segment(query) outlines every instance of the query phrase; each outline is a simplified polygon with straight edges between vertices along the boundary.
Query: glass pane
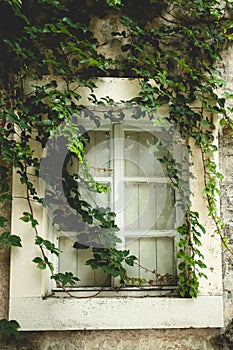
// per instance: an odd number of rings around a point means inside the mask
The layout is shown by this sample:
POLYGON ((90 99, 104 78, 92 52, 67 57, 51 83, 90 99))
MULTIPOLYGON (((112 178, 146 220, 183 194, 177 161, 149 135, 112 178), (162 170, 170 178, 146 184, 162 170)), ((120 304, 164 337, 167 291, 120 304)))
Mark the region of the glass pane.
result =
POLYGON ((124 148, 125 170, 125 176, 130 177, 134 176, 149 177, 166 177, 166 170, 164 166, 158 159, 168 155, 169 158, 169 153, 168 149, 164 143, 160 140, 152 133, 145 131, 141 131, 137 132, 133 131, 125 131, 125 144, 124 148))
MULTIPOLYGON (((136 256, 138 259, 139 257, 139 249, 140 251, 139 243, 139 239, 131 238, 126 238, 125 243, 125 249, 130 250, 130 254, 136 256)), ((139 266, 137 265, 131 266, 125 265, 126 270, 127 272, 127 276, 131 278, 139 278, 139 266)))
POLYGON ((90 248, 85 250, 79 249, 72 248, 75 240, 68 237, 59 237, 59 248, 61 251, 59 262, 59 272, 71 272, 81 280, 74 285, 78 287, 89 286, 110 286, 110 279, 107 274, 100 270, 92 270, 89 266, 85 264, 87 260, 93 258, 90 248))
POLYGON ((161 238, 157 238, 157 272, 161 277, 158 278, 161 279, 160 283, 162 282, 166 284, 173 283, 174 283, 175 278, 174 277, 174 239, 172 238, 167 237, 163 237, 161 238))
POLYGON ((124 214, 125 226, 125 231, 150 230, 158 230, 172 229, 174 225, 174 192, 168 184, 141 183, 137 184, 128 182, 125 185, 125 210, 124 214))
MULTIPOLYGON (((81 186, 80 184, 80 191, 82 198, 88 202, 91 206, 95 207, 99 206, 100 207, 110 207, 110 203, 111 191, 110 191, 106 193, 100 193, 91 191, 84 186, 81 186)), ((111 185, 108 183, 103 183, 108 187, 111 185)))
POLYGON ((80 280, 81 281, 77 282, 77 286, 90 286, 88 287, 94 286, 98 287, 99 286, 104 286, 106 287, 110 285, 110 279, 106 273, 99 269, 95 270, 92 270, 90 266, 86 265, 86 261, 93 258, 93 254, 91 252, 91 248, 85 250, 81 250, 83 249, 77 250, 78 264, 78 276, 80 280))
POLYGON ((90 266, 86 265, 85 262, 93 257, 93 256, 91 253, 91 248, 83 250, 82 249, 76 250, 77 252, 77 264, 78 266, 77 277, 81 280, 77 282, 77 286, 94 286, 94 270, 91 269, 90 266))
POLYGON ((156 184, 155 187, 155 220, 156 218, 155 225, 155 229, 158 230, 162 230, 167 229, 165 230, 173 229, 175 225, 175 192, 171 185, 169 184, 156 184))
POLYGON ((90 138, 90 142, 87 145, 87 159, 89 160, 91 167, 91 171, 93 176, 99 176, 103 177, 111 176, 112 171, 111 167, 110 156, 110 131, 89 131, 88 134, 90 138))
POLYGON ((144 279, 148 282, 152 284, 156 284, 157 280, 156 279, 156 274, 153 272, 156 272, 156 261, 157 263, 156 256, 156 238, 140 238, 139 242, 140 248, 140 266, 141 264, 140 271, 140 278, 144 279))
MULTIPOLYGON (((126 265, 127 275, 130 279, 133 278, 139 278, 144 280, 141 286, 166 285, 173 285, 175 281, 174 262, 174 238, 166 237, 156 238, 158 237, 144 237, 142 238, 126 238, 126 249, 130 249, 130 254, 136 255, 138 257, 138 261, 136 263, 133 267, 126 265)), ((139 281, 134 281, 135 286, 136 285, 140 284, 139 281)), ((129 282, 129 285, 131 285, 133 281, 129 282)))
POLYGON ((124 150, 125 170, 125 176, 139 176, 142 171, 140 171, 139 164, 139 150, 140 146, 138 140, 138 134, 139 133, 126 131, 125 134, 124 150))
POLYGON ((77 275, 77 250, 73 248, 72 247, 75 241, 68 237, 60 237, 58 238, 59 242, 59 248, 61 251, 59 259, 59 272, 65 273, 66 272, 72 272, 76 277, 77 275))

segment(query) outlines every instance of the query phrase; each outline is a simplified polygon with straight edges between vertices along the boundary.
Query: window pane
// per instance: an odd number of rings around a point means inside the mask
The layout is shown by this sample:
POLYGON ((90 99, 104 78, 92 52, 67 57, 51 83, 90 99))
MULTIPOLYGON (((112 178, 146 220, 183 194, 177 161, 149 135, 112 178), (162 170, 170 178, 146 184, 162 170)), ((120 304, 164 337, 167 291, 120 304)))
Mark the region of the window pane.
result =
MULTIPOLYGON (((91 206, 95 207, 99 206, 100 207, 110 207, 110 201, 111 191, 104 193, 105 192, 100 193, 88 190, 85 186, 80 185, 80 193, 82 197, 82 199, 86 200, 91 206)), ((104 183, 100 183, 108 187, 111 185, 108 182, 104 183)))
MULTIPOLYGON (((125 248, 128 250, 130 250, 130 254, 131 254, 139 258, 139 239, 131 238, 126 238, 125 243, 125 248)), ((127 275, 132 278, 138 278, 139 276, 139 267, 138 265, 132 266, 127 266, 127 265, 125 266, 127 273, 127 275)))
POLYGON ((67 237, 60 237, 58 238, 59 242, 59 248, 61 251, 59 261, 59 272, 65 273, 66 271, 68 272, 72 272, 76 277, 77 271, 77 254, 76 249, 71 248, 73 247, 74 242, 71 238, 67 237))
POLYGON ((174 192, 169 184, 141 183, 137 184, 128 182, 125 185, 125 210, 124 214, 125 222, 125 231, 146 230, 161 230, 172 229, 174 224, 174 192))
POLYGON ((93 258, 93 256, 91 252, 91 248, 83 250, 81 249, 78 250, 73 248, 73 246, 75 239, 67 237, 59 237, 59 248, 61 251, 61 255, 59 261, 59 272, 71 272, 80 279, 74 286, 80 287, 87 286, 85 287, 92 286, 104 286, 102 285, 109 286, 110 284, 110 278, 107 279, 108 275, 100 270, 92 270, 89 266, 85 264, 87 260, 93 258))
POLYGON ((165 156, 169 156, 169 152, 167 147, 155 136, 151 133, 146 131, 134 132, 136 131, 125 131, 125 144, 124 148, 125 170, 125 176, 130 177, 134 176, 151 177, 162 177, 166 176, 166 170, 164 166, 158 159, 165 156))
POLYGON ((155 284, 156 282, 156 276, 152 271, 156 270, 157 255, 156 252, 156 239, 154 238, 141 238, 139 239, 140 253, 140 266, 141 264, 140 273, 140 278, 144 278, 148 281, 154 281, 155 284))
MULTIPOLYGON (((137 278, 144 279, 147 281, 141 285, 149 286, 150 285, 169 285, 174 284, 175 280, 174 261, 174 238, 168 237, 157 238, 155 237, 143 237, 141 238, 126 238, 126 249, 130 249, 130 254, 136 255, 138 258, 138 262, 135 266, 131 267, 126 266, 127 274, 130 278, 137 278)), ((136 285, 141 283, 137 282, 136 281, 136 285)))
POLYGON ((91 171, 93 176, 97 176, 106 177, 111 175, 110 152, 110 131, 101 131, 97 130, 99 131, 89 131, 88 134, 90 138, 90 141, 87 145, 87 159, 89 160, 91 167, 91 171))
POLYGON ((157 272, 162 275, 169 274, 173 275, 174 273, 174 242, 173 238, 165 237, 160 237, 162 238, 157 238, 157 272))

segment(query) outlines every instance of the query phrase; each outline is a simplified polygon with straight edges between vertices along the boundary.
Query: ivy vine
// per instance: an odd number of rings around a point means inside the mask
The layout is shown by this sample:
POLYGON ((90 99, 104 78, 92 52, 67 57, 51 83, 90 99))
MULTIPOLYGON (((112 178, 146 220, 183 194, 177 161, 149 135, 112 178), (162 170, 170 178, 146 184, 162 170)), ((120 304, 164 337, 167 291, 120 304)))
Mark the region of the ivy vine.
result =
MULTIPOLYGON (((232 254, 232 249, 223 233, 224 224, 218 213, 219 182, 223 179, 214 160, 214 154, 217 150, 214 134, 216 125, 213 119, 216 114, 222 127, 226 124, 233 125, 229 116, 232 111, 225 101, 233 96, 229 94, 220 95, 215 92, 225 84, 216 68, 221 59, 221 52, 232 39, 232 1, 200 0, 146 0, 142 2, 138 0, 103 0, 79 1, 78 8, 75 1, 31 0, 27 2, 4 0, 0 16, 0 82, 1 86, 0 105, 1 114, 0 143, 2 160, 0 169, 1 185, 0 203, 12 200, 7 179, 11 171, 11 166, 15 168, 21 182, 26 188, 29 211, 22 213, 21 220, 32 225, 35 235, 35 243, 42 253, 32 261, 42 270, 48 268, 57 285, 70 294, 66 287, 75 284, 79 277, 69 273, 54 273, 54 268, 48 254, 59 256, 60 252, 52 242, 41 237, 33 210, 32 200, 42 205, 47 200, 39 197, 31 176, 39 176, 40 160, 35 154, 32 141, 43 149, 53 134, 59 130, 58 143, 65 140, 68 153, 66 164, 76 157, 82 171, 72 175, 63 167, 62 181, 70 206, 75 210, 76 223, 80 220, 85 223, 85 237, 75 243, 75 248, 82 249, 92 246, 93 258, 86 262, 93 269, 101 269, 109 275, 129 282, 123 263, 133 266, 138 260, 127 250, 118 250, 115 219, 115 214, 108 208, 97 209, 81 198, 78 183, 82 182, 90 191, 107 192, 106 186, 96 183, 91 175, 89 165, 85 158, 87 138, 72 117, 82 112, 80 86, 89 89, 91 102, 95 104, 115 103, 107 99, 98 101, 94 95, 95 77, 128 77, 139 78, 140 92, 133 100, 124 102, 140 106, 139 119, 147 113, 152 117, 159 107, 167 106, 169 111, 167 119, 179 132, 184 142, 191 139, 201 151, 204 171, 204 193, 207 199, 209 216, 213 219, 216 233, 220 235, 223 244, 232 254), (110 14, 115 16, 124 30, 112 32, 108 43, 101 43, 91 30, 91 17, 105 19, 110 14), (101 48, 115 40, 121 41, 121 54, 117 57, 105 56, 101 48), (30 79, 36 81, 32 93, 26 93, 24 83, 30 79), (53 77, 45 83, 43 77, 47 75, 53 77), (59 83, 62 78, 65 87, 60 90, 59 83)), ((166 165, 173 188, 179 188, 186 206, 185 222, 177 229, 181 237, 178 245, 179 271, 178 280, 180 296, 185 297, 197 297, 200 278, 205 276, 204 256, 201 252, 201 237, 206 231, 199 221, 199 213, 192 210, 189 189, 178 180, 183 170, 182 165, 165 158, 160 160, 166 165)), ((5 230, 8 221, 1 215, 0 227, 4 230, 0 237, 0 243, 6 247, 21 246, 21 238, 5 230)), ((89 113, 88 117, 98 126, 100 122, 95 114, 89 113)), ((51 159, 59 161, 59 150, 52 150, 51 159)), ((18 324, 10 322, 8 327, 16 329, 18 324)), ((58 193, 61 188, 55 188, 56 184, 49 183, 58 193)), ((0 329, 7 329, 3 319, 0 329)), ((66 213, 62 213, 62 221, 67 219, 66 213)), ((187 176, 193 177, 190 171, 187 176)))

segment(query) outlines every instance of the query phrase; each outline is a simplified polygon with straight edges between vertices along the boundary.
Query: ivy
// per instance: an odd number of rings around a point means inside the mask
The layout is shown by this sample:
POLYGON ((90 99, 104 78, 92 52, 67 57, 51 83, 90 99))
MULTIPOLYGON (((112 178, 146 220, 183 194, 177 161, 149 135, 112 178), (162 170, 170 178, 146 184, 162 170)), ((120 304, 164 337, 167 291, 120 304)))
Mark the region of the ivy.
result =
POLYGON ((17 321, 13 320, 7 321, 9 320, 3 319, 1 319, 0 322, 0 334, 3 334, 8 337, 13 336, 18 337, 19 335, 18 328, 19 330, 20 326, 17 321))
POLYGON ((49 242, 51 241, 46 240, 39 236, 36 236, 35 243, 37 245, 42 245, 49 251, 53 254, 56 254, 54 255, 59 256, 59 249, 56 248, 54 243, 49 242))
MULTIPOLYGON (((106 0, 80 1, 78 8, 75 1, 33 0, 26 2, 4 0, 0 21, 0 39, 1 43, 0 58, 1 65, 0 82, 1 86, 0 107, 1 114, 0 135, 0 146, 3 163, 0 168, 1 189, 0 202, 4 204, 12 199, 7 179, 11 165, 15 168, 21 183, 26 189, 25 199, 29 209, 22 213, 20 220, 31 225, 35 236, 35 243, 41 253, 32 260, 40 270, 49 269, 53 281, 71 296, 67 286, 73 286, 80 279, 69 272, 55 274, 50 255, 59 256, 60 252, 53 243, 42 237, 32 203, 53 208, 53 224, 64 228, 68 231, 78 227, 77 238, 73 249, 91 249, 92 257, 85 263, 93 269, 100 269, 109 276, 120 277, 123 283, 142 284, 147 282, 127 277, 125 266, 137 265, 137 258, 128 251, 116 249, 120 240, 117 234, 119 230, 115 222, 115 214, 111 209, 92 205, 81 195, 82 189, 91 192, 108 192, 110 188, 95 181, 91 173, 91 165, 86 160, 86 147, 89 141, 88 134, 78 123, 82 116, 99 126, 101 122, 97 112, 83 108, 81 88, 89 92, 89 101, 96 105, 115 107, 115 102, 106 96, 99 100, 94 94, 95 77, 102 76, 130 77, 139 79, 140 91, 131 101, 121 101, 135 108, 132 116, 135 120, 149 116, 151 120, 160 107, 168 107, 167 121, 180 133, 183 144, 192 140, 201 151, 204 171, 204 186, 203 191, 208 203, 208 213, 214 222, 216 233, 220 235, 223 244, 232 254, 232 249, 223 234, 224 225, 218 213, 219 182, 223 179, 213 158, 217 148, 215 144, 213 115, 219 115, 221 126, 233 125, 229 116, 233 109, 226 107, 226 100, 232 98, 231 94, 217 95, 216 91, 225 84, 216 70, 224 45, 232 40, 232 2, 208 0, 183 1, 131 0, 106 0), (110 12, 119 17, 124 30, 112 33, 112 40, 122 40, 121 51, 117 60, 102 53, 101 49, 106 43, 100 43, 90 29, 91 14, 104 19, 110 12), (39 176, 43 178, 49 187, 44 198, 39 198, 33 179, 39 176), (35 147, 48 150, 47 156, 40 162, 34 151, 35 147), (34 79, 33 89, 26 93, 23 84, 28 79, 34 79), (69 168, 75 161, 78 165, 78 171, 70 172, 69 168), (53 77, 45 82, 44 76, 53 77), (60 175, 57 171, 59 167, 63 169, 60 175), (63 205, 65 196, 67 205, 63 205)), ((194 178, 189 168, 193 165, 188 160, 178 163, 168 157, 164 157, 159 160, 166 166, 171 185, 179 192, 185 212, 185 220, 177 229, 181 239, 178 243, 179 290, 181 297, 194 297, 198 295, 199 279, 205 276, 206 267, 202 251, 201 236, 208 233, 199 221, 199 214, 192 209, 190 189, 183 177, 194 178)), ((4 231, 0 237, 0 244, 9 247, 13 246, 22 247, 20 238, 6 230, 6 219, 1 215, 0 226, 4 231)), ((14 333, 18 325, 1 319, 0 331, 6 334, 14 333)), ((105 114, 105 118, 113 122, 121 121, 125 115, 115 113, 112 107, 105 114)), ((154 275, 156 279, 171 280, 171 276, 154 275)), ((163 124, 163 117, 159 117, 154 123, 163 124)), ((191 157, 192 151, 188 145, 187 150, 191 157)))
POLYGON ((58 282, 63 286, 66 287, 67 285, 71 285, 71 286, 75 285, 76 282, 79 281, 79 278, 75 277, 71 272, 68 272, 64 273, 53 274, 50 279, 53 279, 58 282))
POLYGON ((123 276, 126 274, 126 270, 122 265, 122 263, 125 259, 125 263, 130 266, 134 266, 134 261, 138 259, 134 256, 129 256, 129 250, 127 250, 121 251, 114 248, 108 249, 95 248, 93 249, 94 255, 94 259, 87 260, 86 264, 91 266, 94 270, 98 268, 100 268, 106 273, 114 277, 123 276))
POLYGON ((18 247, 22 247, 21 242, 21 238, 19 236, 15 235, 11 235, 10 232, 4 231, 0 236, 0 244, 8 248, 13 246, 18 247))

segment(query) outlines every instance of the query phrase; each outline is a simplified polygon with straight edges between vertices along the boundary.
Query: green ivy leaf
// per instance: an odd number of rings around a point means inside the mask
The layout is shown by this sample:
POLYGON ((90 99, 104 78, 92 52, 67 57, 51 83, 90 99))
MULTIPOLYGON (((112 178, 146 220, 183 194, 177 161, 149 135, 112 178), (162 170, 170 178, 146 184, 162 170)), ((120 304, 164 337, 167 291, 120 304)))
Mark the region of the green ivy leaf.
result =
POLYGON ((35 263, 36 263, 38 268, 42 270, 45 270, 46 268, 46 264, 42 258, 38 257, 35 258, 31 261, 35 263))
POLYGON ((0 216, 0 227, 2 227, 2 228, 6 226, 6 222, 9 221, 5 218, 6 217, 0 216))
POLYGON ((10 232, 3 232, 0 237, 0 244, 4 245, 6 247, 11 247, 13 246, 18 247, 22 247, 21 243, 21 239, 20 237, 15 235, 11 235, 10 232))
POLYGON ((0 322, 0 334, 3 334, 7 336, 8 337, 13 335, 14 336, 18 338, 19 334, 18 330, 20 327, 19 323, 17 321, 13 320, 7 321, 9 320, 3 319, 1 319, 0 322))
POLYGON ((53 279, 58 282, 62 284, 62 286, 64 286, 71 285, 71 286, 75 285, 77 281, 81 281, 80 280, 79 278, 74 276, 72 272, 67 272, 63 273, 58 273, 51 276, 51 279, 53 279))

